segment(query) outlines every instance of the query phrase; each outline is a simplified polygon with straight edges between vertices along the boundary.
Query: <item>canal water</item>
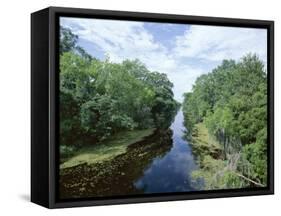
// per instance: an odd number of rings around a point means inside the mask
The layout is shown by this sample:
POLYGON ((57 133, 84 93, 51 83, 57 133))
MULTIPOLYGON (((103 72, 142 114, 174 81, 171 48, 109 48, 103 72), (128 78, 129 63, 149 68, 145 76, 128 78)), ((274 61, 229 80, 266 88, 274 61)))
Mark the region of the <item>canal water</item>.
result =
POLYGON ((184 119, 182 110, 179 110, 176 116, 174 121, 170 127, 173 132, 172 139, 172 149, 163 156, 154 158, 150 166, 145 170, 143 175, 139 179, 134 182, 134 186, 138 189, 142 190, 145 193, 154 193, 177 192, 182 192, 198 190, 202 184, 202 182, 194 182, 191 176, 192 171, 196 170, 197 166, 195 160, 191 147, 187 140, 183 139, 185 127, 184 128, 183 124, 184 119))
POLYGON ((183 125, 184 116, 181 110, 179 110, 169 130, 157 132, 141 141, 131 145, 125 154, 116 157, 112 160, 106 161, 103 163, 90 165, 84 164, 63 170, 60 174, 60 197, 65 198, 96 197, 128 195, 159 193, 180 192, 196 191, 202 189, 203 183, 199 181, 194 181, 191 176, 193 171, 197 169, 195 159, 189 142, 184 139, 184 134, 185 128, 183 125))

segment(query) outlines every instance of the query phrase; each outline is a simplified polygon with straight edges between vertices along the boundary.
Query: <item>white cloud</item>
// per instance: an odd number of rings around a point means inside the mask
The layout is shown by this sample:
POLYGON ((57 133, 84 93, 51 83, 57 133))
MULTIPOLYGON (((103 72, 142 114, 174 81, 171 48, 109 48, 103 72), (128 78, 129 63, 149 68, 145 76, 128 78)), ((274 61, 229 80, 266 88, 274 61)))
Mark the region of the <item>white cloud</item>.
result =
MULTIPOLYGON (((116 62, 121 62, 126 59, 138 59, 146 65, 149 70, 157 71, 162 73, 166 73, 168 77, 174 84, 174 90, 175 97, 178 101, 182 101, 182 95, 184 92, 191 91, 193 85, 197 77, 205 73, 208 73, 210 69, 220 63, 221 60, 231 58, 238 59, 249 52, 256 52, 262 59, 266 60, 266 30, 243 28, 218 27, 193 25, 189 28, 182 26, 187 29, 183 35, 171 36, 170 40, 173 44, 172 49, 161 41, 155 39, 152 33, 145 28, 143 22, 122 21, 76 18, 62 18, 61 23, 63 26, 70 27, 74 33, 83 39, 95 44, 105 53, 109 55, 111 61, 116 62)), ((167 24, 166 28, 170 28, 167 24)))
POLYGON ((179 101, 182 101, 183 98, 182 97, 183 93, 188 92, 190 92, 192 90, 192 86, 195 82, 197 77, 207 72, 209 72, 199 68, 193 68, 188 65, 184 65, 181 63, 172 71, 168 72, 167 75, 169 79, 173 84, 174 82, 174 86, 173 90, 175 98, 179 101))
POLYGON ((247 53, 257 53, 262 60, 266 61, 267 39, 267 31, 264 29, 242 28, 232 27, 221 27, 196 25, 192 25, 182 36, 178 36, 176 40, 176 46, 174 51, 178 56, 204 59, 210 61, 220 61, 224 59, 232 58, 237 60, 247 53))
POLYGON ((63 26, 70 27, 74 33, 78 35, 79 37, 95 44, 101 48, 105 53, 109 55, 111 61, 116 62, 121 62, 125 59, 138 59, 145 64, 148 68, 150 70, 156 71, 167 74, 169 78, 174 84, 174 89, 175 98, 180 101, 182 100, 182 93, 187 90, 191 90, 192 82, 190 77, 195 77, 196 70, 180 62, 167 47, 159 42, 154 40, 153 35, 145 29, 142 22, 121 21, 75 18, 62 18, 61 23, 63 26))
POLYGON ((152 35, 144 29, 142 22, 123 21, 105 20, 92 19, 74 18, 62 18, 62 24, 66 26, 72 27, 74 25, 79 25, 79 28, 73 28, 75 33, 81 38, 89 41, 94 43, 103 49, 103 51, 109 55, 111 60, 117 62, 121 62, 127 58, 138 58, 149 64, 149 66, 153 66, 154 64, 150 59, 152 55, 152 58, 158 54, 156 53, 160 53, 160 58, 165 56, 167 52, 165 47, 159 43, 155 42, 152 35))

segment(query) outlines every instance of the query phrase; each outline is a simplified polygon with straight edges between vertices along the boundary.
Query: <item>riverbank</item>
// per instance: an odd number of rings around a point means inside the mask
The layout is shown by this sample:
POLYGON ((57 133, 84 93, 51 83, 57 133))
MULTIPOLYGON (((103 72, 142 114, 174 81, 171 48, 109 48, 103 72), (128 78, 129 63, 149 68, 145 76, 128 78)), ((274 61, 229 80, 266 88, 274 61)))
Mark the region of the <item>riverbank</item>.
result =
POLYGON ((96 163, 102 163, 103 161, 110 160, 114 158, 119 155, 124 154, 126 151, 128 146, 135 143, 140 141, 153 134, 155 130, 153 127, 149 129, 141 130, 127 131, 121 132, 115 135, 99 144, 92 146, 88 146, 80 148, 74 155, 68 158, 64 158, 64 162, 60 164, 60 169, 70 168, 82 164, 88 164, 88 165, 96 163))
POLYGON ((81 161, 78 165, 62 168, 60 170, 60 198, 94 197, 120 195, 142 194, 144 190, 135 188, 134 182, 142 176, 144 171, 154 158, 160 158, 170 150, 172 146, 172 131, 169 129, 161 132, 150 129, 127 134, 128 136, 125 141, 124 134, 119 134, 118 137, 113 137, 106 143, 107 145, 97 155, 97 149, 91 151, 101 159, 99 161, 95 159, 88 161, 89 157, 80 156, 84 154, 80 154, 73 158, 71 165, 74 165, 73 161, 79 161, 77 158, 88 158, 82 163, 81 161), (110 149, 110 143, 115 145, 116 148, 110 149), (109 156, 100 157, 105 154, 109 156))
POLYGON ((239 163, 243 160, 240 152, 235 152, 228 154, 225 159, 223 152, 223 147, 219 143, 214 137, 210 135, 207 129, 203 123, 200 123, 195 125, 191 135, 192 145, 193 150, 197 158, 197 162, 200 168, 197 170, 192 172, 192 176, 194 180, 199 179, 204 179, 204 190, 222 189, 241 188, 246 187, 250 187, 254 186, 263 187, 264 185, 249 178, 240 173, 237 169, 239 163))
POLYGON ((191 136, 191 142, 192 150, 195 154, 197 163, 198 163, 199 169, 192 172, 192 177, 194 180, 203 179, 204 181, 204 190, 213 189, 222 189, 225 187, 223 175, 225 175, 224 170, 228 161, 223 160, 223 148, 215 138, 208 131, 204 123, 199 123, 194 126, 191 136))
POLYGON ((209 155, 215 159, 218 159, 222 158, 222 147, 219 143, 214 137, 209 134, 208 130, 204 124, 205 123, 199 123, 194 126, 191 136, 191 141, 190 143, 192 147, 192 149, 196 155, 198 157, 203 159, 204 156, 209 155))

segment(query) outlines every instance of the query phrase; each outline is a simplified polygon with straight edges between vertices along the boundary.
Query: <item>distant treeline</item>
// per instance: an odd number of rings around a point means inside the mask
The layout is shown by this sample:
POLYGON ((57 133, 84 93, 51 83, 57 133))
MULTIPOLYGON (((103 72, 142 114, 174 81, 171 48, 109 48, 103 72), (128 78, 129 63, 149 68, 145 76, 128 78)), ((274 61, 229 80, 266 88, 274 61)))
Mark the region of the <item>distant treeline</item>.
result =
POLYGON ((267 184, 267 75, 262 62, 256 55, 248 54, 238 62, 231 60, 224 60, 221 65, 216 68, 210 73, 200 76, 196 81, 191 92, 184 95, 183 109, 185 120, 185 124, 191 138, 194 127, 197 123, 203 123, 207 128, 210 134, 218 140, 223 149, 221 159, 210 157, 207 153, 201 155, 200 163, 201 171, 196 172, 196 177, 204 177, 206 181, 206 188, 228 188, 258 186, 262 186, 267 184))
POLYGON ((151 128, 167 128, 170 124, 180 104, 173 99, 172 84, 165 74, 150 71, 138 60, 131 61, 126 59, 121 63, 112 63, 108 57, 103 61, 93 57, 77 44, 78 36, 74 34, 67 28, 61 27, 60 44, 60 129, 61 145, 70 146, 80 146, 88 143, 94 144, 109 137, 113 134, 123 130, 129 130, 151 128))

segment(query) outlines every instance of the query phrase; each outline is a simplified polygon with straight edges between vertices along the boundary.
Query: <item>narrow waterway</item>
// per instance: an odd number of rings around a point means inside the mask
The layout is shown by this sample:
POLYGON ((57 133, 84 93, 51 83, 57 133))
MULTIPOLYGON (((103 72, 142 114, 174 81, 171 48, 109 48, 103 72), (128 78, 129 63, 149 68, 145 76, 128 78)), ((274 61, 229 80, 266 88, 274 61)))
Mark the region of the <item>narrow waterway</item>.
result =
POLYGON ((190 144, 183 138, 185 129, 183 125, 183 113, 179 109, 174 121, 168 130, 160 131, 149 136, 139 142, 135 143, 128 147, 127 152, 103 163, 89 164, 83 164, 67 169, 63 169, 60 174, 60 195, 62 198, 77 197, 91 197, 138 194, 150 193, 186 192, 202 189, 203 183, 199 181, 194 182, 191 176, 192 172, 197 169, 195 159, 190 144))
POLYGON ((137 180, 134 184, 136 188, 141 190, 145 193, 151 193, 180 192, 198 190, 202 184, 202 182, 194 182, 191 177, 192 171, 196 170, 197 166, 192 151, 191 147, 187 141, 183 137, 185 128, 183 124, 184 119, 182 110, 179 110, 170 128, 172 130, 173 134, 172 138, 173 142, 172 147, 169 152, 166 153, 164 157, 163 156, 154 158, 153 162, 151 164, 144 172, 143 176, 137 180))

